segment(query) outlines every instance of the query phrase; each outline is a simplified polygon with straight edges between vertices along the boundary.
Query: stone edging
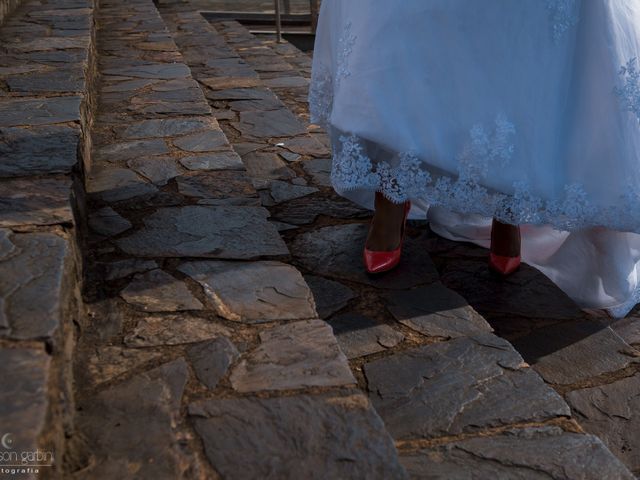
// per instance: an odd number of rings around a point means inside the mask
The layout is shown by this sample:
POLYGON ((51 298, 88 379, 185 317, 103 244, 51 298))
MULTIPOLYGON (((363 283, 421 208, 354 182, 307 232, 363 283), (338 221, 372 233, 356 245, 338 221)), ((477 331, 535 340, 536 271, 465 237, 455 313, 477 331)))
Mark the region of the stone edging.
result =
POLYGON ((74 324, 82 314, 80 287, 82 271, 78 230, 83 200, 82 173, 90 148, 89 130, 91 125, 95 75, 94 24, 92 0, 47 0, 40 2, 26 1, 9 16, 2 18, 17 2, 3 0, 0 12, 0 156, 0 239, 0 297, 3 307, 0 335, 1 376, 4 380, 0 393, 4 413, 0 416, 1 432, 13 434, 15 450, 29 451, 38 448, 52 453, 54 469, 45 473, 56 476, 65 452, 65 438, 70 432, 74 411, 71 368, 74 339, 74 324))

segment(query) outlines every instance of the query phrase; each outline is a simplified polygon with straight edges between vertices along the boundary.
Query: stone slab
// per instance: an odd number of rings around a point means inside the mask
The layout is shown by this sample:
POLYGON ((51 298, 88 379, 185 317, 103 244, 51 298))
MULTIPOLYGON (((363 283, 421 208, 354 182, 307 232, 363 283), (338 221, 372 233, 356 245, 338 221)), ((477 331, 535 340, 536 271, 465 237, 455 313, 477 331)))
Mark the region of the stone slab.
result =
POLYGON ((130 92, 138 90, 154 83, 154 80, 146 79, 133 79, 131 80, 127 80, 121 81, 114 83, 109 82, 105 82, 105 85, 101 89, 101 93, 126 92, 130 92))
POLYGON ((346 224, 319 228, 297 236, 292 245, 292 254, 305 268, 319 275, 361 283, 388 289, 404 289, 437 281, 439 276, 425 248, 422 237, 405 239, 403 250, 405 260, 397 268, 381 276, 368 276, 362 262, 362 252, 368 228, 365 224, 346 224))
POLYGON ((151 312, 168 312, 203 309, 201 302, 192 294, 184 283, 160 269, 156 269, 140 274, 136 274, 127 287, 121 291, 120 296, 128 303, 138 309, 151 312))
POLYGON ((284 147, 294 153, 322 158, 326 158, 330 156, 331 152, 324 145, 314 138, 310 136, 302 136, 298 137, 292 138, 284 140, 284 147))
POLYGON ((182 478, 191 462, 183 453, 176 425, 179 421, 180 402, 188 376, 188 367, 183 359, 178 359, 99 392, 83 403, 83 409, 77 416, 77 426, 87 440, 88 447, 92 460, 88 467, 77 474, 77 478, 96 479, 182 478))
POLYGON ((640 348, 640 319, 638 316, 632 315, 626 318, 617 320, 610 324, 610 327, 627 343, 640 348))
POLYGON ((287 109, 283 108, 278 110, 260 111, 248 111, 240 112, 240 121, 233 124, 244 136, 258 138, 285 137, 290 137, 306 133, 306 129, 296 116, 287 109))
POLYGON ((112 162, 114 163, 142 157, 148 157, 154 155, 161 155, 168 154, 169 150, 165 141, 163 138, 154 138, 152 139, 146 139, 112 143, 96 148, 94 152, 94 160, 102 162, 112 162))
POLYGON ((305 275, 304 278, 313 294, 318 314, 320 318, 326 318, 345 307, 351 299, 356 298, 356 293, 348 287, 337 282, 313 275, 305 275))
POLYGON ((124 278, 136 273, 144 272, 158 268, 158 263, 152 260, 138 259, 126 259, 120 261, 112 262, 105 265, 106 275, 106 280, 112 280, 124 278))
POLYGON ((154 156, 149 157, 141 157, 129 160, 126 165, 156 185, 162 186, 167 184, 169 180, 181 174, 181 172, 178 168, 175 161, 172 157, 154 156))
POLYGON ((186 88, 174 89, 154 90, 152 86, 152 91, 141 93, 131 98, 131 103, 132 107, 142 106, 147 107, 151 107, 158 104, 173 104, 171 103, 182 104, 191 103, 195 104, 200 103, 200 107, 207 108, 204 96, 196 84, 193 84, 186 88))
POLYGON ((101 75, 114 76, 122 76, 138 78, 159 79, 166 79, 164 80, 186 78, 190 77, 190 70, 186 65, 179 63, 150 63, 145 65, 131 66, 125 66, 118 68, 109 68, 101 70, 101 75))
POLYGON ((254 88, 229 88, 222 90, 208 90, 204 93, 208 99, 213 101, 220 100, 226 101, 237 100, 260 100, 272 98, 273 94, 270 90, 254 88))
MULTIPOLYGON (((287 63, 276 60, 275 63, 269 63, 257 65, 258 64, 253 64, 252 67, 257 72, 261 73, 261 78, 266 79, 282 77, 287 76, 295 76, 299 74, 293 68, 292 64, 287 63)), ((285 60, 289 61, 291 59, 288 58, 285 60)))
POLYGON ((356 205, 345 198, 332 195, 321 195, 317 195, 295 199, 279 205, 275 214, 274 214, 279 220, 296 225, 307 225, 312 223, 322 216, 341 219, 363 219, 371 217, 371 212, 356 205))
POLYGON ((36 99, 4 98, 0 105, 0 127, 45 125, 80 121, 80 110, 81 96, 66 96, 64 97, 38 98, 36 99))
POLYGON ((0 128, 0 159, 0 176, 20 176, 59 173, 69 173, 78 161, 77 151, 80 138, 80 132, 78 127, 62 126, 41 126, 27 129, 14 127, 0 128))
POLYGON ((597 436, 629 469, 636 472, 640 470, 640 404, 640 372, 631 376, 606 384, 595 387, 575 390, 567 393, 565 397, 572 410, 575 419, 587 432, 597 436))
POLYGON ((605 327, 594 321, 580 321, 576 322, 565 322, 537 329, 525 336, 514 340, 514 346, 523 356, 548 383, 565 385, 581 382, 594 377, 623 369, 634 363, 638 363, 637 352, 610 328, 605 327))
POLYGON ((327 321, 331 326, 341 348, 348 359, 361 357, 384 351, 389 348, 393 348, 404 340, 404 335, 388 325, 380 324, 369 318, 362 315, 351 313, 338 315, 327 321))
POLYGON ((309 81, 303 77, 297 76, 289 76, 285 77, 275 77, 264 81, 264 85, 270 88, 279 88, 302 87, 306 87, 309 85, 309 81))
POLYGON ((145 120, 137 123, 131 124, 122 131, 119 136, 124 139, 133 139, 150 138, 154 137, 161 138, 190 134, 213 128, 217 125, 211 119, 202 117, 195 117, 191 118, 178 118, 156 119, 145 120))
POLYGON ((317 316, 312 294, 301 275, 294 267, 280 262, 271 261, 237 262, 213 261, 183 263, 178 269, 201 284, 206 294, 215 307, 217 314, 229 320, 247 323, 257 323, 278 320, 288 320, 313 318, 317 316))
POLYGON ((280 203, 312 194, 319 190, 316 188, 289 184, 291 183, 275 180, 270 183, 270 194, 275 203, 280 203))
POLYGON ((238 88, 248 88, 260 86, 260 79, 256 77, 215 77, 213 78, 198 78, 199 82, 214 90, 223 90, 231 88, 235 89, 238 88))
MULTIPOLYGON (((151 86, 151 90, 155 92, 171 92, 189 90, 200 90, 196 82, 191 78, 180 78, 178 79, 161 80, 155 83, 151 86)), ((179 52, 170 52, 176 55, 176 58, 179 58, 179 52)))
POLYGON ((240 198, 245 199, 257 199, 258 195, 245 172, 237 170, 223 170, 212 172, 197 172, 179 176, 176 180, 179 192, 186 196, 207 199, 216 199, 221 200, 236 199, 240 198))
POLYGON ((182 313, 178 315, 169 314, 165 315, 150 315, 140 319, 130 334, 125 336, 124 343, 132 347, 146 347, 187 344, 211 340, 230 335, 229 330, 219 323, 203 318, 182 313))
POLYGON ((140 102, 140 103, 131 105, 128 110, 145 116, 172 115, 211 115, 211 108, 204 102, 204 99, 199 98, 200 92, 194 89, 192 95, 196 98, 192 101, 186 101, 182 102, 173 100, 140 102))
POLYGON ((71 203, 72 183, 69 177, 59 176, 61 177, 34 178, 15 178, 0 181, 0 227, 7 227, 35 225, 73 224, 74 218, 71 203))
POLYGON ((237 100, 229 102, 228 106, 231 110, 236 112, 253 111, 263 111, 278 110, 283 108, 283 104, 279 98, 272 94, 270 95, 266 95, 262 98, 249 100, 237 100))
POLYGON ((231 375, 231 382, 234 389, 240 392, 255 392, 269 390, 285 390, 312 387, 346 386, 356 383, 346 358, 341 351, 329 325, 321 320, 309 320, 276 326, 260 333, 260 345, 252 351, 243 356, 231 375))
POLYGON ((37 71, 46 71, 47 67, 43 65, 34 64, 16 65, 12 65, 13 62, 9 59, 10 57, 3 61, 3 65, 0 65, 0 76, 4 77, 11 75, 17 75, 37 71))
POLYGON ((87 180, 87 193, 100 199, 106 202, 114 202, 126 200, 138 197, 147 196, 155 194, 158 190, 154 185, 143 180, 132 170, 121 168, 97 168, 92 171, 87 180))
POLYGON ((279 155, 288 162, 291 163, 296 162, 301 159, 301 155, 287 151, 282 151, 278 152, 279 155))
POLYGON ((233 152, 218 152, 216 153, 183 157, 179 161, 184 167, 190 170, 244 170, 244 164, 239 156, 233 152))
POLYGON ((254 398, 207 400, 189 405, 189 412, 195 424, 196 431, 203 441, 205 453, 212 465, 223 477, 245 480, 261 478, 292 478, 322 479, 331 478, 383 480, 406 479, 406 474, 399 464, 393 443, 376 413, 363 395, 354 394, 347 396, 322 395, 318 396, 298 396, 263 399, 254 398))
POLYGON ((275 153, 267 152, 252 151, 242 155, 242 160, 246 168, 249 175, 253 178, 274 180, 279 179, 288 179, 296 176, 295 172, 287 166, 283 160, 275 153))
POLYGON ((207 152, 219 150, 222 147, 226 147, 228 144, 227 138, 221 130, 210 130, 205 131, 183 136, 173 139, 173 144, 181 150, 189 152, 207 152))
POLYGON ((233 343, 227 337, 221 337, 210 341, 199 343, 190 347, 187 351, 188 357, 199 380, 210 389, 215 389, 219 381, 224 377, 232 363, 239 357, 239 352, 233 343))
POLYGON ((72 38, 58 37, 44 37, 13 44, 11 48, 21 53, 22 52, 45 51, 57 49, 87 49, 89 42, 89 38, 87 37, 72 38))
POLYGON ((598 438, 588 435, 566 432, 557 427, 542 427, 519 430, 512 430, 500 435, 474 438, 408 453, 401 456, 402 463, 412 479, 428 479, 467 480, 471 478, 484 479, 534 480, 572 480, 576 479, 593 480, 611 479, 633 480, 634 476, 610 453, 598 438))
POLYGON ((71 246, 66 238, 50 233, 31 233, 17 234, 5 229, 0 229, 0 336, 23 340, 34 340, 51 339, 65 318, 73 285, 72 278, 74 274, 71 246))
POLYGON ((134 234, 117 241, 118 246, 127 253, 140 256, 164 257, 185 256, 236 259, 251 259, 259 256, 276 255, 288 255, 288 250, 275 227, 267 221, 268 212, 261 207, 188 206, 159 209, 144 220, 145 226, 134 234))
POLYGON ((104 207, 89 215, 88 223, 92 230, 100 234, 108 237, 117 235, 126 231, 132 227, 131 222, 119 215, 116 211, 109 207, 104 207))
POLYGON ((6 82, 11 92, 23 92, 31 95, 36 94, 42 95, 51 92, 56 92, 64 94, 71 92, 82 92, 85 84, 82 70, 78 67, 67 65, 65 69, 42 72, 33 72, 20 75, 10 76, 6 77, 6 82))
POLYGON ((25 61, 42 62, 42 64, 51 65, 55 65, 85 61, 87 56, 87 52, 82 50, 55 50, 51 51, 35 51, 20 54, 20 58, 24 59, 25 61))
POLYGON ((331 179, 330 179, 332 164, 331 159, 327 158, 313 158, 302 162, 302 166, 307 174, 311 175, 313 184, 320 186, 331 187, 331 179))
POLYGON ((397 321, 425 335, 438 337, 453 338, 481 333, 492 332, 492 328, 460 295, 438 283, 404 291, 395 291, 387 295, 387 308, 397 321))
MULTIPOLYGON (((222 69, 226 68, 243 70, 249 73, 251 70, 244 60, 237 56, 232 57, 232 58, 225 55, 226 58, 212 58, 206 59, 205 65, 210 69, 222 69)), ((255 84, 260 81, 254 73, 251 77, 213 77, 209 80, 219 79, 222 83, 228 80, 236 80, 235 84, 236 88, 242 86, 237 83, 238 79, 248 78, 254 81, 252 82, 246 82, 255 84)), ((216 83, 206 82, 207 86, 214 85, 216 83)))
POLYGON ((141 366, 155 361, 161 357, 161 352, 141 349, 124 348, 119 346, 111 345, 96 348, 88 354, 87 358, 78 358, 82 367, 77 369, 79 378, 91 385, 98 385, 115 379, 120 376, 141 366))
POLYGON ((136 48, 141 50, 160 51, 170 51, 174 49, 175 45, 171 39, 168 38, 164 41, 157 41, 143 42, 136 44, 136 48))
POLYGON ((242 142, 234 142, 233 147, 234 151, 238 153, 238 155, 243 156, 248 153, 262 150, 270 147, 266 147, 264 143, 258 143, 246 142, 240 141, 242 142))
POLYGON ((397 440, 427 438, 456 434, 521 422, 543 421, 570 414, 569 408, 559 395, 544 383, 531 368, 527 368, 520 356, 508 342, 491 334, 482 334, 428 345, 393 355, 365 364, 364 369, 372 402, 392 436, 397 440))
MULTIPOLYGON (((4 348, 0 349, 0 376, 2 383, 0 390, 0 421, 3 438, 4 452, 11 450, 18 452, 32 452, 42 446, 39 440, 40 435, 44 433, 49 405, 48 394, 49 372, 51 357, 43 350, 20 348, 4 348)), ((11 463, 5 459, 3 465, 11 463)))

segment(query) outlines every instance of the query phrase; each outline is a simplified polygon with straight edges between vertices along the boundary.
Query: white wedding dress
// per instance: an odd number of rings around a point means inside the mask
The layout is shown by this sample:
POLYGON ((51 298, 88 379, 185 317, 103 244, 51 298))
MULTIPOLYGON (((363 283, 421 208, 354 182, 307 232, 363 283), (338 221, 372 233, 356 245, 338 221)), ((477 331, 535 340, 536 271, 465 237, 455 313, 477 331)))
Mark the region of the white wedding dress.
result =
POLYGON ((541 270, 581 306, 608 309, 614 316, 625 316, 640 298, 640 59, 640 0, 323 0, 314 52, 312 80, 309 98, 312 120, 328 129, 333 145, 332 184, 339 193, 370 208, 376 190, 395 201, 413 200, 411 218, 428 218, 435 232, 451 239, 471 241, 488 247, 491 217, 522 226, 522 260, 541 270))

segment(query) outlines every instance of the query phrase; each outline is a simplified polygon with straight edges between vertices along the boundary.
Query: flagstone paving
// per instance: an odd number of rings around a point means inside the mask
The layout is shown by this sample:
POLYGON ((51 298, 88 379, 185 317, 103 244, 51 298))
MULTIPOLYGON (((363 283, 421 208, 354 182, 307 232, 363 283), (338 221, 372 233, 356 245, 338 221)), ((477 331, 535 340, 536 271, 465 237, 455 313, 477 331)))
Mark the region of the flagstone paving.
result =
MULTIPOLYGON (((75 352, 77 412, 77 432, 70 442, 71 460, 65 466, 71 478, 213 478, 220 474, 229 478, 254 478, 262 472, 298 472, 318 479, 322 469, 338 472, 359 472, 372 478, 404 476, 393 442, 367 397, 355 387, 357 382, 330 326, 318 318, 312 293, 299 271, 288 263, 291 253, 261 202, 248 170, 229 142, 151 0, 102 1, 98 13, 97 49, 100 78, 91 168, 86 177, 89 222, 85 302, 105 305, 83 323, 75 352), (280 445, 266 438, 282 438, 279 419, 259 416, 293 409, 300 411, 289 419, 289 441, 280 445), (307 416, 332 435, 332 443, 298 426, 308 423, 307 416), (239 413, 250 416, 255 408, 255 428, 239 428, 232 423, 239 413), (214 409, 229 411, 228 424, 219 425, 214 409), (300 451, 274 458, 270 452, 295 446, 300 451), (129 453, 148 434, 155 440, 129 453), (354 441, 354 435, 377 437, 375 442, 354 441), (137 418, 122 429, 116 428, 131 415, 137 418), (217 433, 220 427, 227 431, 222 439, 217 433), (89 376, 80 367, 89 364, 89 376), (258 444, 264 451, 251 451, 258 444)), ((285 186, 274 191, 274 203, 302 194, 285 186)), ((268 127, 264 119, 246 117, 252 134, 268 127)), ((281 115, 297 122, 296 117, 286 110, 281 115)), ((309 186, 303 193, 316 192, 309 186)))
POLYGON ((479 478, 630 479, 640 472, 638 380, 640 374, 638 321, 616 322, 579 309, 539 272, 525 266, 507 282, 488 275, 485 250, 435 237, 424 222, 410 222, 403 266, 390 274, 373 278, 363 273, 360 254, 370 212, 337 196, 330 188, 330 144, 324 131, 308 122, 307 92, 312 60, 289 44, 256 37, 235 21, 208 23, 191 2, 101 0, 97 9, 89 0, 26 0, 0 27, 0 305, 0 357, 9 382, 0 387, 0 418, 23 448, 39 446, 55 451, 50 478, 323 478, 468 478, 471 471, 479 478))
MULTIPOLYGON (((179 47, 184 51, 196 79, 200 82, 226 134, 247 165, 263 203, 276 219, 291 226, 281 232, 290 247, 295 265, 303 271, 316 298, 316 302, 351 361, 352 369, 394 438, 409 474, 416 478, 446 478, 467 477, 465 464, 452 462, 438 475, 428 473, 434 454, 423 449, 418 468, 409 468, 406 456, 431 439, 454 445, 458 434, 477 439, 477 443, 488 449, 504 435, 526 436, 531 434, 524 424, 537 423, 545 438, 592 451, 595 459, 607 448, 596 438, 574 433, 582 431, 563 397, 576 383, 566 389, 549 376, 572 368, 574 381, 610 384, 637 371, 636 354, 611 328, 577 308, 563 293, 536 271, 527 267, 506 282, 491 277, 486 266, 486 251, 436 238, 423 224, 415 223, 410 227, 404 255, 412 261, 380 279, 363 275, 360 257, 366 229, 360 210, 335 196, 329 189, 330 164, 327 135, 309 122, 306 95, 311 64, 309 57, 287 44, 278 44, 267 37, 259 39, 235 22, 215 22, 211 27, 204 25, 198 15, 175 6, 160 9, 179 47), (261 141, 255 131, 240 128, 244 109, 281 110, 283 105, 296 114, 308 131, 290 138, 271 131, 272 137, 261 141), (245 60, 234 64, 250 80, 229 89, 233 81, 210 82, 213 75, 190 45, 216 45, 220 56, 245 60), (319 190, 278 204, 272 196, 273 183, 298 185, 302 184, 319 190), (576 334, 538 357, 534 352, 549 344, 544 327, 555 330, 556 338, 562 338, 576 322, 590 326, 588 333, 576 334), (525 360, 510 345, 490 332, 494 332, 507 338, 531 343, 529 349, 522 348, 525 360), (259 153, 271 166, 268 171, 255 166, 259 153), (224 50, 219 40, 221 36, 232 50, 224 50)), ((556 468, 553 456, 504 460, 504 476, 570 478, 575 474, 556 468)), ((582 473, 578 475, 627 478, 628 474, 619 462, 612 460, 607 467, 592 467, 602 473, 582 473)), ((622 454, 619 442, 606 442, 632 469, 638 470, 638 453, 622 454)), ((500 473, 502 468, 489 455, 476 461, 489 462, 482 467, 500 473)))

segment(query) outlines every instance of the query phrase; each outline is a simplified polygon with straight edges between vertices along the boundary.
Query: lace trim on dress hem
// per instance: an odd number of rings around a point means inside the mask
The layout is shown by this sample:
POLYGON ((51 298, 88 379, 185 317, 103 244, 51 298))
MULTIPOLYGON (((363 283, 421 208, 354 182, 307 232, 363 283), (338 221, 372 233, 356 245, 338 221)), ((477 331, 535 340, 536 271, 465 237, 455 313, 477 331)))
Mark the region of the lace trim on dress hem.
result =
POLYGON ((390 161, 373 161, 366 153, 366 141, 353 134, 342 134, 334 131, 334 154, 331 176, 332 185, 339 192, 361 189, 378 191, 397 204, 410 199, 419 199, 430 205, 440 206, 456 212, 477 214, 487 217, 495 217, 504 223, 550 225, 557 229, 569 231, 598 226, 624 231, 640 233, 640 192, 637 188, 628 190, 620 198, 620 204, 604 207, 593 204, 582 186, 575 184, 565 186, 563 195, 559 199, 551 200, 535 195, 526 181, 517 181, 512 184, 513 193, 509 194, 489 189, 480 183, 483 173, 491 162, 506 162, 514 148, 508 141, 514 131, 504 117, 498 116, 495 129, 490 136, 479 126, 472 130, 472 141, 461 157, 459 175, 455 177, 445 174, 426 171, 424 162, 409 151, 393 155, 390 161))

